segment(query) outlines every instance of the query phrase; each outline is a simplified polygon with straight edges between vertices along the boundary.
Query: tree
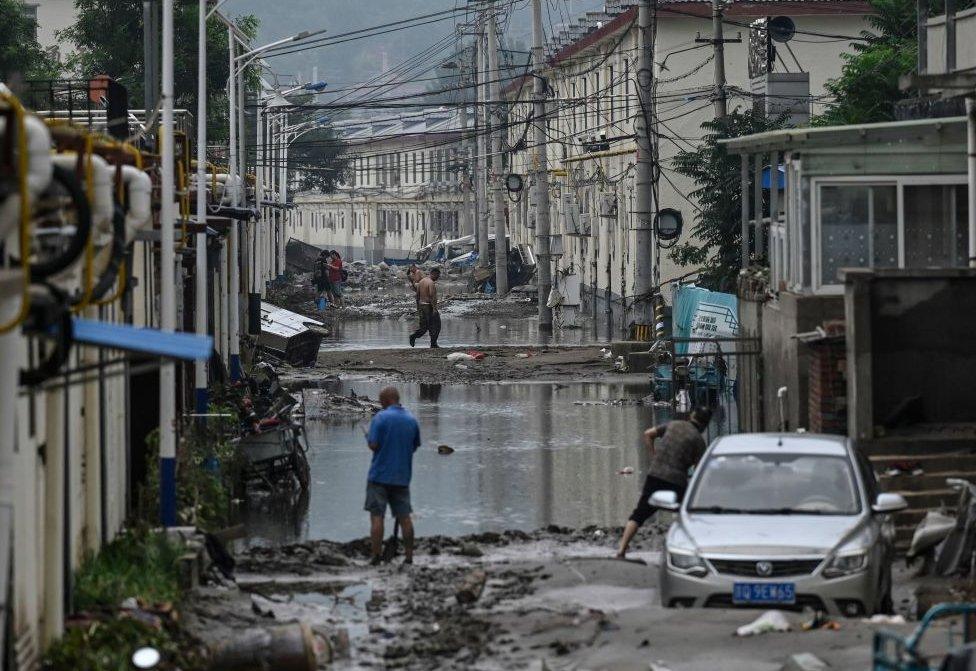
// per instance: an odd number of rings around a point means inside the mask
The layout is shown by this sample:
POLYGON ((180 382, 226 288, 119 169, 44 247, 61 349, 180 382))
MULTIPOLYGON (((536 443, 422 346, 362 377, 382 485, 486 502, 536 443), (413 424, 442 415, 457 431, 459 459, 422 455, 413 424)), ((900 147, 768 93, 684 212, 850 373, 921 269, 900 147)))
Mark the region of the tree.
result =
MULTIPOLYGON (((143 0, 74 0, 78 14, 75 24, 58 33, 59 38, 71 41, 77 49, 66 63, 74 73, 85 78, 108 74, 126 87, 133 105, 144 105, 143 0)), ((197 50, 198 2, 194 0, 177 0, 174 4, 174 101, 177 108, 196 109, 197 85, 197 50)), ((226 88, 228 75, 228 32, 221 23, 213 19, 207 23, 207 45, 208 138, 215 141, 228 139, 226 88)), ((256 33, 258 22, 252 15, 238 18, 238 25, 246 35, 252 36, 256 33)))
POLYGON ((697 266, 701 268, 699 283, 713 290, 732 291, 741 263, 741 158, 729 154, 719 140, 768 131, 783 127, 786 121, 785 116, 772 120, 751 110, 744 112, 736 110, 723 119, 709 120, 701 125, 706 132, 702 145, 694 150, 681 151, 673 160, 676 171, 693 179, 697 187, 690 195, 698 202, 700 208, 696 214, 692 240, 676 247, 670 253, 670 258, 681 266, 697 266))
MULTIPOLYGON (((289 115, 289 124, 305 123, 314 124, 313 128, 297 137, 290 146, 288 152, 288 168, 291 179, 297 180, 297 191, 308 191, 317 190, 322 193, 334 192, 338 184, 343 182, 343 174, 347 161, 345 154, 346 145, 339 137, 331 123, 331 118, 323 116, 321 110, 311 109, 289 115)), ((308 94, 291 97, 290 101, 297 105, 314 105, 314 97, 308 94)))
POLYGON ((55 77, 58 67, 57 61, 40 46, 36 38, 37 22, 25 12, 24 4, 19 0, 0 0, 0 41, 0 81, 11 82, 19 77, 25 79, 47 79, 55 77))
POLYGON ((825 88, 837 100, 825 112, 814 119, 812 124, 820 126, 867 123, 894 120, 893 109, 896 102, 912 94, 900 90, 898 84, 899 76, 915 71, 918 53, 916 7, 914 0, 869 0, 875 12, 868 18, 873 31, 862 31, 863 42, 852 44, 853 52, 843 54, 844 63, 840 77, 827 82, 825 88))

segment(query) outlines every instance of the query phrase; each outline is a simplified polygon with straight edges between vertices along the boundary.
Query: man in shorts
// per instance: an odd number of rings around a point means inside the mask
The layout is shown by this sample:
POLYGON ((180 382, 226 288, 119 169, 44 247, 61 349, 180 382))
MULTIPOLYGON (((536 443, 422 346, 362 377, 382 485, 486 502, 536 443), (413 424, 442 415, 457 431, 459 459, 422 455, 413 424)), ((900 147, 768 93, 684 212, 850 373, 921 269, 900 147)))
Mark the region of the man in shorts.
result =
POLYGON ((376 565, 381 562, 385 512, 388 505, 402 532, 404 546, 405 564, 413 564, 414 530, 411 515, 412 511, 409 487, 412 475, 412 464, 413 454, 420 445, 419 424, 412 414, 401 405, 398 390, 393 387, 386 387, 380 392, 379 400, 383 409, 373 417, 367 437, 368 447, 373 453, 368 476, 364 509, 370 514, 371 528, 370 532, 372 557, 371 564, 376 565))

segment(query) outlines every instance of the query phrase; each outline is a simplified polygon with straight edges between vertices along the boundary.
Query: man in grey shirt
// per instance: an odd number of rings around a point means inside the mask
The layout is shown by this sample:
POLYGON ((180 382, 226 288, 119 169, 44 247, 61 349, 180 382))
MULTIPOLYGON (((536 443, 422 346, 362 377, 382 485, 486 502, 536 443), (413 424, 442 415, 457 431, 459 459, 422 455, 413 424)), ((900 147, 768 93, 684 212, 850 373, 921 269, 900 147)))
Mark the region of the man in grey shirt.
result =
POLYGON ((702 434, 710 423, 711 411, 702 405, 694 410, 689 421, 675 420, 646 430, 642 436, 651 456, 651 460, 639 500, 625 527, 617 557, 624 559, 629 545, 638 528, 657 511, 649 502, 651 495, 658 490, 675 491, 680 501, 688 484, 688 471, 695 466, 704 454, 706 447, 702 434))

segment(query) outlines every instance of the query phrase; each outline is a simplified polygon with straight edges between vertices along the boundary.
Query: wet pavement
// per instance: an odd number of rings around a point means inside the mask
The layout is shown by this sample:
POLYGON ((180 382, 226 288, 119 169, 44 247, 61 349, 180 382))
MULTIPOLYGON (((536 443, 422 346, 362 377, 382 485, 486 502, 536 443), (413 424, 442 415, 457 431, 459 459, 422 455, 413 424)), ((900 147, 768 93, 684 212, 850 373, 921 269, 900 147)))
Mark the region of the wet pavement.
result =
MULTIPOLYGON (((418 535, 458 535, 507 529, 532 530, 551 524, 570 527, 622 525, 632 508, 640 487, 647 453, 637 445, 641 430, 664 418, 662 409, 639 403, 648 392, 647 383, 535 383, 467 384, 399 384, 403 404, 418 416, 424 444, 415 456, 412 495, 418 535), (445 456, 437 453, 437 445, 450 445, 456 452, 445 456), (634 469, 633 475, 619 475, 624 468, 634 469)), ((369 417, 350 420, 308 420, 307 427, 312 484, 307 500, 278 505, 267 500, 263 506, 253 506, 245 521, 254 542, 284 543, 307 539, 351 540, 366 535, 368 519, 363 509, 365 482, 371 454, 364 443, 369 417)), ((328 388, 305 390, 309 394, 328 392, 363 394, 375 399, 385 382, 361 379, 328 383, 328 388)))

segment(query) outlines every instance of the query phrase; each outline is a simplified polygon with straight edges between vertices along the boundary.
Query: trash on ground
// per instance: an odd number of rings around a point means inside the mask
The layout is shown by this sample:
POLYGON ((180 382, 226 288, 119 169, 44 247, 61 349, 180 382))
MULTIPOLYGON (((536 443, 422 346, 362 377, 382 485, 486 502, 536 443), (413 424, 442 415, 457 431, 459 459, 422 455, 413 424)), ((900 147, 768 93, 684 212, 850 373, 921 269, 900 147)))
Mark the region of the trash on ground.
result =
POLYGON ((476 357, 464 352, 452 352, 446 355, 446 360, 455 362, 460 361, 468 361, 475 360, 476 357))
POLYGON ((823 611, 817 611, 814 615, 812 619, 801 624, 801 630, 808 631, 819 629, 832 630, 838 630, 842 627, 837 621, 830 619, 823 611))
POLYGON ((630 475, 634 473, 634 468, 629 466, 626 466, 617 471, 618 475, 630 475))
POLYGON ((863 618, 862 622, 874 624, 897 625, 901 625, 906 624, 906 619, 901 614, 891 615, 878 613, 868 618, 863 618))
POLYGON ((477 350, 470 350, 466 353, 470 356, 475 360, 480 360, 485 358, 485 353, 477 350))
POLYGON ((487 577, 486 571, 480 569, 476 569, 467 574, 461 581, 456 589, 455 594, 457 601, 462 604, 468 604, 473 603, 478 600, 483 592, 487 577))
POLYGON ((456 451, 448 445, 441 445, 437 446, 437 450, 438 454, 444 455, 448 455, 453 453, 456 451))
POLYGON ((743 637, 758 635, 771 632, 786 632, 791 630, 791 624, 783 612, 778 610, 770 610, 765 612, 755 620, 749 624, 739 627, 736 631, 736 636, 743 637))
POLYGON ((781 668, 781 671, 825 671, 832 667, 812 653, 805 652, 791 655, 786 662, 781 668))

